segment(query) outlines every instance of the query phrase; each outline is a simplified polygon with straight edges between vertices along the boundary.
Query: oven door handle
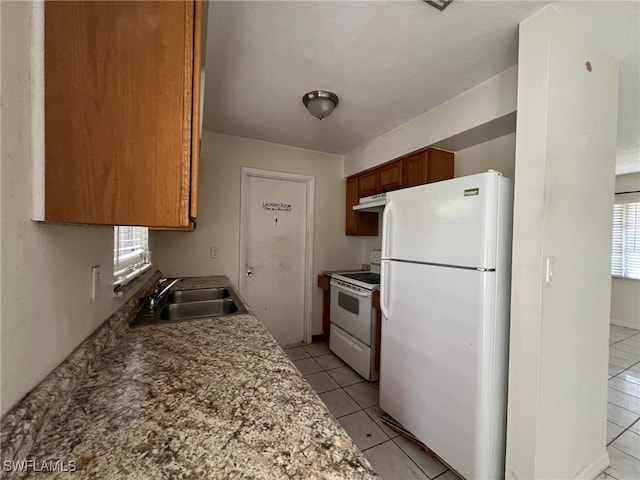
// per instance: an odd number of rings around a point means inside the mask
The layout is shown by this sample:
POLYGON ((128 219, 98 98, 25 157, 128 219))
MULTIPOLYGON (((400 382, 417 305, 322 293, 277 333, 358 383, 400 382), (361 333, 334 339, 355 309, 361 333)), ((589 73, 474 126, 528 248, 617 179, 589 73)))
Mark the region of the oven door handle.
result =
POLYGON ((372 296, 372 292, 368 290, 357 290, 346 287, 339 283, 333 280, 331 282, 330 280, 330 285, 335 287, 340 290, 347 293, 362 297, 370 297, 372 296))

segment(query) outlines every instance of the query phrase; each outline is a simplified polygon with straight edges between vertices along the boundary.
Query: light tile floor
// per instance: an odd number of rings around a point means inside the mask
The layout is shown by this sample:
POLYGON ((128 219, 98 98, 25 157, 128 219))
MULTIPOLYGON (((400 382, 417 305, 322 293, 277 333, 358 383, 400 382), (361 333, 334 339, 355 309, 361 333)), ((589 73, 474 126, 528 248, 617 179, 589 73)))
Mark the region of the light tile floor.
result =
POLYGON ((461 480, 436 458, 403 438, 380 422, 380 416, 384 414, 378 405, 378 384, 366 381, 331 352, 326 343, 316 343, 309 345, 291 345, 283 347, 295 365, 305 377, 334 416, 368 459, 378 474, 385 480, 421 479, 461 480))
POLYGON ((617 480, 636 479, 640 478, 640 331, 611 325, 610 332, 608 398, 607 449, 609 453, 611 466, 606 470, 607 478, 613 478, 617 480))
MULTIPOLYGON (((285 347, 285 351, 342 426, 369 460, 374 468, 384 480, 417 479, 460 480, 457 476, 436 458, 403 438, 380 422, 380 416, 384 414, 378 405, 378 383, 367 382, 331 352, 325 342, 310 345, 291 345, 285 347)), ((611 464, 603 478, 621 480, 640 478, 640 331, 612 325, 610 329, 609 382, 607 437, 607 447, 611 464)))

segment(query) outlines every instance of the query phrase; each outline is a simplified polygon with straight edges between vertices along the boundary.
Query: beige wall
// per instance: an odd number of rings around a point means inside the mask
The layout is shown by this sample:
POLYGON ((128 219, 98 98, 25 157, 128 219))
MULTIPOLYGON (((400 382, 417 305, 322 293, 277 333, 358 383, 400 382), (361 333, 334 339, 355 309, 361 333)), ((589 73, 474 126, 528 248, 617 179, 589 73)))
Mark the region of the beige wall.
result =
POLYGON ((608 338, 610 300, 611 200, 613 196, 617 123, 617 62, 602 51, 598 45, 553 7, 546 7, 520 24, 517 133, 516 150, 511 325, 506 477, 514 479, 571 478, 594 478, 609 465, 605 447, 606 423, 608 338), (546 260, 555 257, 554 279, 546 280, 546 260), (586 59, 594 66, 591 73, 585 67, 586 59))
POLYGON ((516 109, 517 89, 517 66, 514 66, 487 80, 393 130, 378 137, 345 156, 344 174, 348 176, 418 149, 431 145, 513 113, 516 109))
POLYGON ((312 334, 321 333, 321 290, 315 286, 315 276, 325 270, 360 267, 363 246, 358 239, 345 236, 345 182, 343 176, 343 156, 329 154, 254 140, 203 132, 199 190, 199 212, 197 229, 193 232, 163 232, 159 234, 160 268, 165 274, 173 276, 210 275, 226 275, 237 287, 239 260, 240 185, 242 166, 315 176, 316 182, 314 256, 313 318, 312 334), (219 260, 210 260, 210 249, 213 245, 219 247, 219 260))
MULTIPOLYGON (((611 293, 611 323, 631 328, 640 329, 640 281, 636 280, 616 278, 612 278, 611 293)), ((633 173, 635 174, 621 175, 616 177, 615 192, 640 191, 640 173, 633 173)))
POLYGON ((515 152, 516 134, 512 133, 466 149, 455 152, 455 158, 454 177, 460 177, 485 172, 491 169, 499 171, 506 177, 513 179, 515 174, 515 152))
POLYGON ((0 377, 1 383, 0 414, 7 412, 13 405, 61 362, 126 299, 115 299, 112 294, 113 254, 113 228, 38 224, 30 220, 31 206, 30 180, 31 176, 29 50, 30 2, 1 2, 2 96, 1 208, 2 218, 1 245, 1 269, 2 299, 0 310, 0 377), (96 301, 90 302, 91 270, 92 265, 102 265, 102 281, 96 301))

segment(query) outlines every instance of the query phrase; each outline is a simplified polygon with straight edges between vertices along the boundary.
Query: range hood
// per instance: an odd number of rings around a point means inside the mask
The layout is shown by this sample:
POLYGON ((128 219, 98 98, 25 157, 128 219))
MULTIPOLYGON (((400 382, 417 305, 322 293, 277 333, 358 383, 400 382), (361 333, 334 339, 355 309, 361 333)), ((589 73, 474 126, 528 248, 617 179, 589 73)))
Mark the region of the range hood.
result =
POLYGON ((382 212, 386 203, 386 193, 382 193, 366 197, 359 198, 359 204, 352 207, 354 211, 369 212, 373 212, 378 213, 382 212))

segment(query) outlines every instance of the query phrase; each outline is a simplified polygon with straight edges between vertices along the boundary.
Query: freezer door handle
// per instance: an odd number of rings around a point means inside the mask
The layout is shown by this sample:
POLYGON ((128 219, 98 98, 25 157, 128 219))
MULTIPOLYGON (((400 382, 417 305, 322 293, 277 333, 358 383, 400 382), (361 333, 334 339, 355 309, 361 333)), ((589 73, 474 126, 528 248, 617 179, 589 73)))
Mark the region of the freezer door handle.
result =
POLYGON ((390 237, 389 232, 389 224, 390 220, 391 212, 393 208, 393 203, 390 199, 386 205, 383 212, 382 225, 382 234, 381 255, 382 259, 389 258, 390 253, 389 250, 390 237))
POLYGON ((381 260, 381 273, 380 296, 380 307, 382 314, 385 319, 389 318, 388 300, 389 284, 388 278, 389 276, 389 269, 387 260, 381 260))

